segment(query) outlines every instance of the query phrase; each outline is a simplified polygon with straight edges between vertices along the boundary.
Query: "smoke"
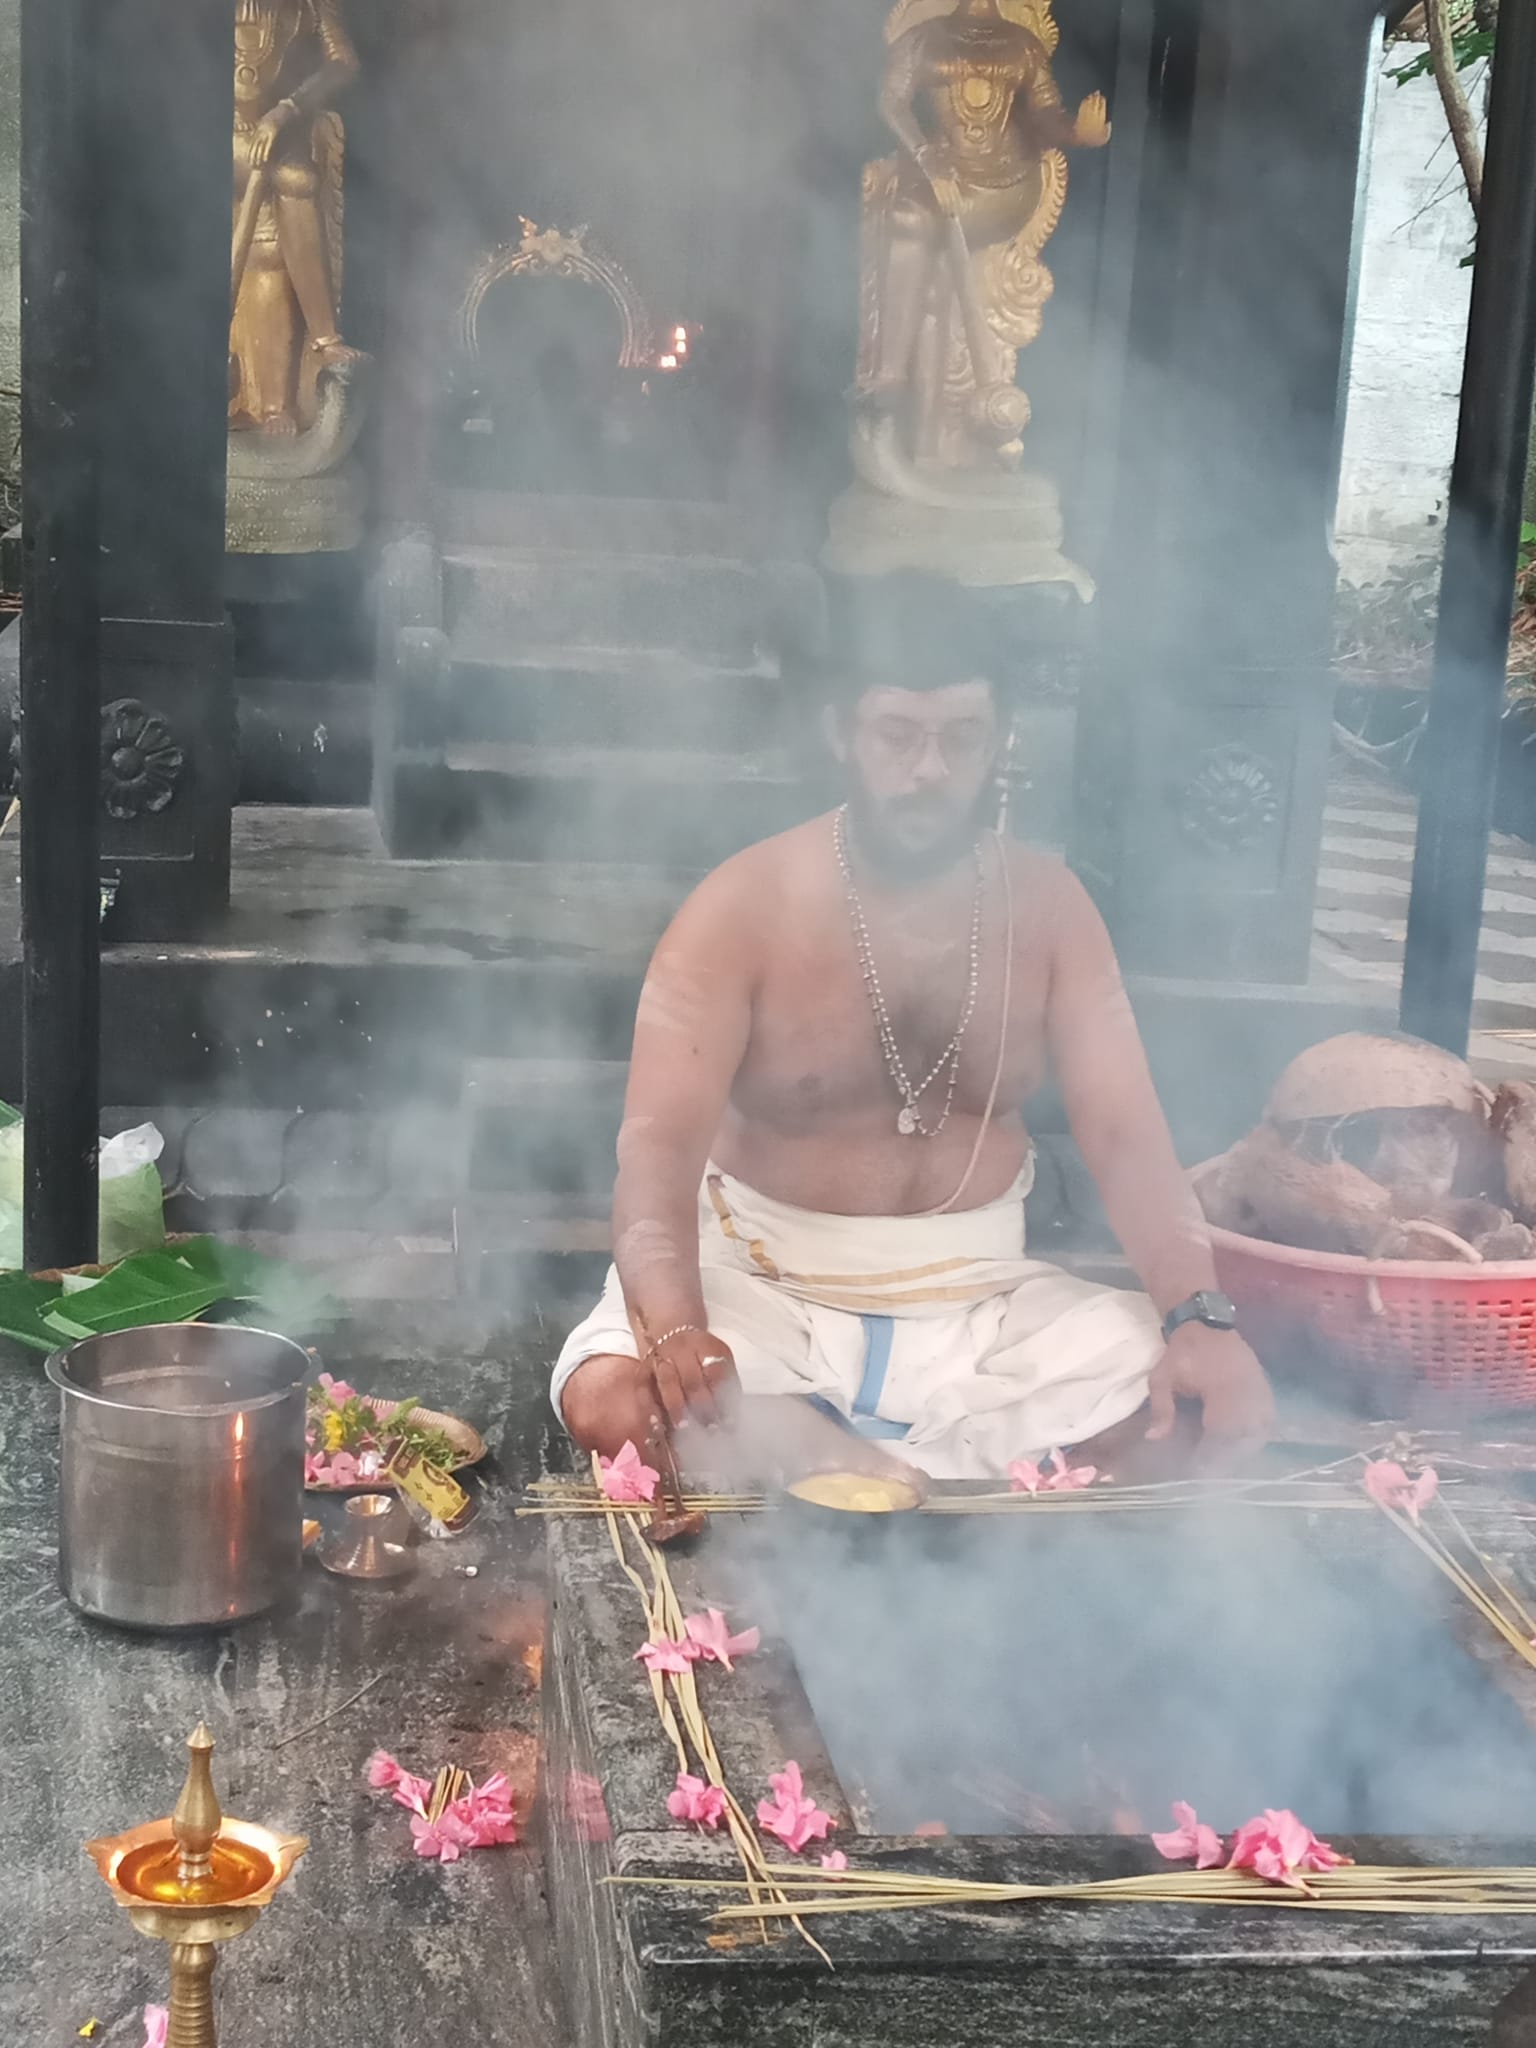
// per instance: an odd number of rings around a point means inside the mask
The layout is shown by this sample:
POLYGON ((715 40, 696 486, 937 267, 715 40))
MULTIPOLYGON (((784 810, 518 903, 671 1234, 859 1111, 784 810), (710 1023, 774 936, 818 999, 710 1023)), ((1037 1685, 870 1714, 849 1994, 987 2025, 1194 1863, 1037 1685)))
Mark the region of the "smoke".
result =
POLYGON ((1536 1759, 1522 1711, 1457 1637, 1468 1617, 1444 1601, 1428 1567, 1374 1515, 1254 1509, 908 1519, 847 1545, 779 1517, 748 1541, 752 1613, 768 1602, 793 1656, 833 1767, 868 1830, 896 1834, 936 1820, 958 1833, 1144 1833, 1167 1826, 1170 1802, 1185 1799, 1222 1832, 1267 1806, 1291 1808, 1322 1834, 1502 1835, 1536 1791, 1536 1759))

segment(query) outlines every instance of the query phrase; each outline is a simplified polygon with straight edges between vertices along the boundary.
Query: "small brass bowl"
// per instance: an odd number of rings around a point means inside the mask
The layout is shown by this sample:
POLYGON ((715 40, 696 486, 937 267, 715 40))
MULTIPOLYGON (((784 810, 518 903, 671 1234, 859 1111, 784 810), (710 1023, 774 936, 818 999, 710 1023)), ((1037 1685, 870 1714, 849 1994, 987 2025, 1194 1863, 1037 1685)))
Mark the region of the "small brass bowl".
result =
POLYGON ((346 1500, 342 1523, 330 1537, 321 1539, 318 1553, 321 1564, 332 1573, 362 1580, 388 1580, 412 1571, 415 1562, 408 1548, 411 1526, 404 1507, 396 1493, 371 1492, 352 1495, 346 1500))
POLYGON ((809 1474, 788 1484, 785 1498, 799 1511, 817 1519, 831 1518, 844 1525, 872 1523, 876 1518, 908 1513, 918 1508, 922 1499, 918 1486, 892 1475, 832 1471, 809 1474))

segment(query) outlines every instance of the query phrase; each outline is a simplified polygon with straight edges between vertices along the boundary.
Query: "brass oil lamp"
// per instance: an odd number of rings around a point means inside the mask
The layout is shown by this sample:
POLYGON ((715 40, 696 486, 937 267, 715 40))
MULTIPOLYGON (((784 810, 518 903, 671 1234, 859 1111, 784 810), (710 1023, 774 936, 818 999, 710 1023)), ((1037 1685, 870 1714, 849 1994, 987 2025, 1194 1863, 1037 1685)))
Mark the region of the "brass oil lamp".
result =
POLYGON ((170 1992, 167 2048, 217 2048, 211 1983, 219 1945, 248 1931, 288 1877, 309 1843, 222 1814, 211 1776, 212 1734, 201 1723, 188 1739, 189 1763, 186 1779, 172 1815, 84 1846, 138 1933, 170 1944, 170 1992))

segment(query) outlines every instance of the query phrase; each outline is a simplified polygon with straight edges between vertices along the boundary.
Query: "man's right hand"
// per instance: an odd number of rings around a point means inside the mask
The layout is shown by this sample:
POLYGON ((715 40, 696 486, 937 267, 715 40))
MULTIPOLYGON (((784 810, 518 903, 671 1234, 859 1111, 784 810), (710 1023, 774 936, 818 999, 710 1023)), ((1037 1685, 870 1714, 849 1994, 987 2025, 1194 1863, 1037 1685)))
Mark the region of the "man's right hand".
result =
POLYGON ((659 1398, 674 1429, 688 1419, 708 1428, 730 1421, 739 1395, 739 1381, 730 1347, 707 1331, 689 1329, 670 1336, 646 1356, 659 1398))

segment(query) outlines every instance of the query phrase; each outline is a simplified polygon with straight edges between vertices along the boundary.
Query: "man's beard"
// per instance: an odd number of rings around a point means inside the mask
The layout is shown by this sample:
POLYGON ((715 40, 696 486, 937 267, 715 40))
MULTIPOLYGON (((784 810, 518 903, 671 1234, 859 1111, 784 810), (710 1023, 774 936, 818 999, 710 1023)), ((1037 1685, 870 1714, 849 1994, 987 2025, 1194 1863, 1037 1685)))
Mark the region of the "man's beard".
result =
POLYGON ((854 842, 859 852, 883 876, 896 883, 914 884, 938 877, 966 859, 988 823, 990 788, 985 784, 968 810, 933 798, 917 797, 896 798, 874 805, 856 780, 848 791, 848 807, 854 842), (913 845, 891 828, 890 819, 933 813, 936 827, 933 836, 913 845), (942 816, 944 829, 936 829, 942 816))

